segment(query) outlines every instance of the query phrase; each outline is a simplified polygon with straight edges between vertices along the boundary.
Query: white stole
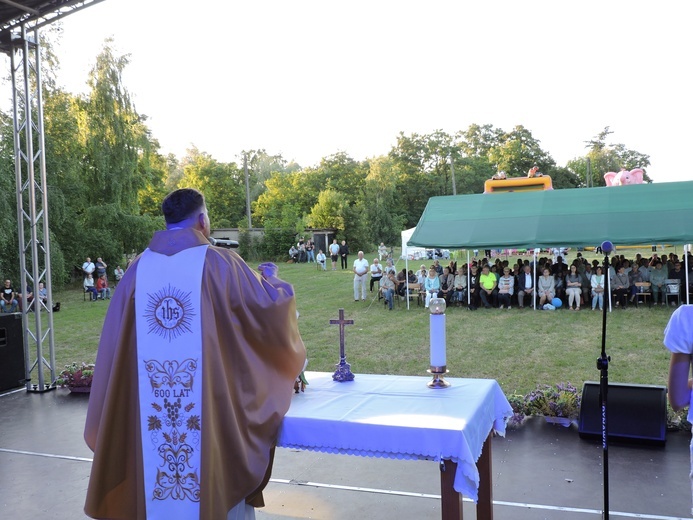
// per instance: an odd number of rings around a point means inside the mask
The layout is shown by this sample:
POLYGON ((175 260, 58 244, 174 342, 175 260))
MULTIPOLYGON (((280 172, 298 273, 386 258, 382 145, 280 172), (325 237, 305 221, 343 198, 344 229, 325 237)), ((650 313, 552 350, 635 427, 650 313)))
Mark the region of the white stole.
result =
POLYGON ((161 255, 148 249, 142 254, 137 266, 135 300, 137 341, 137 357, 145 500, 148 520, 169 520, 173 518, 199 519, 202 410, 202 343, 201 320, 201 281, 207 245, 185 249, 172 256, 161 255))

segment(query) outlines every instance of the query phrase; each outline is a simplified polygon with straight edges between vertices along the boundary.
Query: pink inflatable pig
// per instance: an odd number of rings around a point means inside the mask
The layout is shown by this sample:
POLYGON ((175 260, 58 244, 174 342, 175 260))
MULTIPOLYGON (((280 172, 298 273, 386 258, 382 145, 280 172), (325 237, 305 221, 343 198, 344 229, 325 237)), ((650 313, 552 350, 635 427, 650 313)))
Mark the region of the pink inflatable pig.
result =
POLYGON ((603 175, 607 186, 620 186, 634 184, 639 184, 643 183, 643 177, 644 173, 643 170, 638 168, 628 171, 623 167, 619 173, 609 172, 603 175))

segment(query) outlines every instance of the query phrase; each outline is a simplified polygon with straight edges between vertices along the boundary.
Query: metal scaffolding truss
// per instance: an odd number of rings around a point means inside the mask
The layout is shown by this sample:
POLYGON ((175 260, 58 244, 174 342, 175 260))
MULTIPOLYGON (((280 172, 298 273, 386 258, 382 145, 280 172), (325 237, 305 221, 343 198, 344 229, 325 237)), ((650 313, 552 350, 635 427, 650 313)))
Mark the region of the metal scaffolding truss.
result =
POLYGON ((37 29, 75 12, 94 4, 99 3, 104 0, 0 0, 0 32, 11 31, 24 26, 29 29, 37 29))
POLYGON ((10 55, 13 98, 13 119, 18 233, 20 272, 20 284, 23 327, 27 390, 43 391, 52 388, 56 379, 55 357, 53 333, 52 292, 50 260, 50 244, 41 82, 41 62, 38 29, 28 30, 23 24, 18 38, 13 35, 10 55), (26 288, 29 284, 36 294, 41 281, 46 285, 48 298, 45 304, 36 296, 30 308, 26 288), (46 342, 48 346, 48 361, 44 355, 46 342), (49 380, 45 379, 44 368, 50 373, 49 380), (32 372, 36 373, 37 379, 32 381, 32 372), (35 350, 35 357, 30 356, 35 350))
POLYGON ((102 1, 27 0, 23 1, 0 0, 0 50, 10 56, 13 109, 13 122, 20 277, 18 290, 21 294, 22 318, 27 391, 42 392, 55 388, 56 376, 53 318, 53 307, 46 167, 41 71, 41 58, 39 32, 40 28, 66 15, 102 1), (39 283, 44 283, 47 290, 47 301, 43 301, 37 295, 39 283), (27 286, 32 286, 35 297, 33 302, 27 301, 27 286))

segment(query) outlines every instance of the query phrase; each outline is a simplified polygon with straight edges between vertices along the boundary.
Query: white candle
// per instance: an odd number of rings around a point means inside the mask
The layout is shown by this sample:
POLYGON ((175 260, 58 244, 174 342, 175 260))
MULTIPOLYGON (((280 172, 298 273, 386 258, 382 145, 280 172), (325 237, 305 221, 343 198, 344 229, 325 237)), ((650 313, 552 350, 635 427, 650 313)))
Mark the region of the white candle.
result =
POLYGON ((446 339, 445 318, 445 314, 430 314, 430 365, 433 367, 441 367, 446 366, 446 339))

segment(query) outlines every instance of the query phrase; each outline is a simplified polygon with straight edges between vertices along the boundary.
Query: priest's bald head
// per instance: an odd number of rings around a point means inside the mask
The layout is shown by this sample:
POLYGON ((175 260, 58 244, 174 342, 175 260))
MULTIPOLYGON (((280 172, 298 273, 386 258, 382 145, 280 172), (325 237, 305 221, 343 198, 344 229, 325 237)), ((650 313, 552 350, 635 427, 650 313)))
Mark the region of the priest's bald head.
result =
POLYGON ((183 188, 175 191, 166 196, 162 203, 162 209, 168 229, 194 228, 203 233, 205 237, 210 237, 210 225, 204 195, 197 190, 190 188, 183 188))

